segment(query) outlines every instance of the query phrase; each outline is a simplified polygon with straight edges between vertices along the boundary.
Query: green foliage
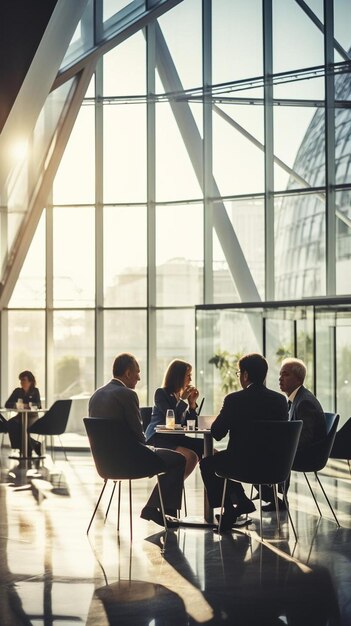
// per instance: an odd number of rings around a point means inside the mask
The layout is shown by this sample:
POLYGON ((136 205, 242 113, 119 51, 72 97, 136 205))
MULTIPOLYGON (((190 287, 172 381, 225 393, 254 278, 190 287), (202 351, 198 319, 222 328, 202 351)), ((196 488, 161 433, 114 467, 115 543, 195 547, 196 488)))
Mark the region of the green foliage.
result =
POLYGON ((231 391, 235 391, 240 389, 240 383, 238 377, 235 375, 238 368, 238 361, 243 356, 243 352, 234 354, 227 351, 221 351, 219 349, 209 361, 209 363, 214 365, 219 371, 221 382, 221 387, 225 395, 231 391))

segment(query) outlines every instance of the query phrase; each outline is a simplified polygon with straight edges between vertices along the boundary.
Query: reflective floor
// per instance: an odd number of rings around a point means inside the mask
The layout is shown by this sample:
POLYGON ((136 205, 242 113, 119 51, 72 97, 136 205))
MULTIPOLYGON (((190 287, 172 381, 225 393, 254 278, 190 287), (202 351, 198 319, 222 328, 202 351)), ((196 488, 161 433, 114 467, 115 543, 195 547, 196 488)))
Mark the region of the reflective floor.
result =
MULTIPOLYGON (((9 448, 3 447, 1 453, 0 518, 0 626, 34 625, 57 626, 83 624, 97 626, 130 624, 150 626, 194 624, 266 625, 271 626, 288 624, 294 626, 351 625, 351 479, 346 463, 335 461, 321 475, 341 525, 338 529, 321 494, 317 496, 324 516, 320 519, 302 475, 293 475, 290 491, 291 512, 299 535, 296 543, 285 513, 281 513, 282 527, 279 537, 274 513, 263 514, 264 543, 259 538, 259 512, 252 514, 253 523, 249 529, 220 537, 210 529, 184 527, 166 534, 157 526, 139 518, 139 513, 154 482, 150 479, 133 482, 133 541, 130 545, 128 495, 127 484, 122 491, 122 522, 119 537, 116 532, 116 497, 105 525, 103 516, 108 500, 108 493, 87 539, 86 529, 101 486, 89 453, 70 453, 66 463, 59 454, 54 464, 49 457, 26 466, 8 458, 9 448)), ((188 514, 202 516, 203 494, 201 479, 198 470, 186 482, 188 514)))

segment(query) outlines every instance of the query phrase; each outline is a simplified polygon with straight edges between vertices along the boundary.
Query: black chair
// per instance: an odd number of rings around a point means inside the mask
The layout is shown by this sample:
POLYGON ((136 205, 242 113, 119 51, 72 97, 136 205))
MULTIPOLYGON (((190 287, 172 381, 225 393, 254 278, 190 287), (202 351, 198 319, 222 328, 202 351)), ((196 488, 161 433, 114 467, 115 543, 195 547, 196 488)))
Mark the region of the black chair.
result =
POLYGON ((2 447, 5 433, 8 433, 8 424, 6 419, 0 412, 0 433, 2 433, 1 446, 2 447))
POLYGON ((297 452, 292 468, 292 470, 303 473, 310 491, 314 500, 320 516, 323 516, 309 481, 306 473, 313 472, 327 502, 334 518, 338 526, 340 525, 333 508, 329 500, 318 475, 318 471, 322 470, 326 465, 332 449, 340 416, 337 414, 326 413, 326 419, 327 433, 324 438, 310 445, 306 446, 297 452))
POLYGON ((151 420, 152 411, 152 407, 150 406, 146 406, 144 407, 140 407, 140 411, 142 419, 143 427, 144 432, 145 432, 147 427, 149 424, 151 420))
POLYGON ((53 440, 54 435, 59 436, 58 437, 67 462, 67 456, 61 440, 60 435, 64 433, 66 428, 72 403, 72 400, 68 399, 64 400, 56 400, 45 414, 28 427, 27 432, 30 434, 36 434, 44 436, 51 436, 51 445, 52 451, 54 451, 53 440))
POLYGON ((329 458, 347 460, 349 469, 351 476, 351 466, 350 462, 351 458, 351 416, 341 428, 337 431, 332 448, 330 453, 329 458))
MULTIPOLYGON (((262 485, 271 485, 273 489, 278 527, 280 531, 280 524, 277 493, 277 485, 285 483, 290 473, 297 448, 303 421, 289 421, 261 420, 244 424, 231 443, 231 450, 230 470, 226 472, 217 472, 218 476, 224 478, 224 484, 219 523, 219 533, 220 531, 228 479, 243 483, 259 485, 260 515, 260 536, 263 541, 262 528, 262 485)), ((287 509, 288 515, 296 540, 297 534, 290 514, 288 502, 283 490, 283 496, 287 509)))
POLYGON ((120 520, 121 481, 129 480, 130 535, 132 542, 132 480, 137 479, 157 476, 160 502, 165 528, 167 530, 163 501, 159 480, 159 475, 165 473, 165 466, 162 460, 146 446, 136 441, 127 423, 117 419, 84 417, 83 419, 89 440, 90 446, 97 472, 105 480, 92 516, 87 529, 88 534, 108 481, 112 480, 114 484, 105 516, 106 521, 117 482, 119 482, 117 526, 119 532, 120 520))

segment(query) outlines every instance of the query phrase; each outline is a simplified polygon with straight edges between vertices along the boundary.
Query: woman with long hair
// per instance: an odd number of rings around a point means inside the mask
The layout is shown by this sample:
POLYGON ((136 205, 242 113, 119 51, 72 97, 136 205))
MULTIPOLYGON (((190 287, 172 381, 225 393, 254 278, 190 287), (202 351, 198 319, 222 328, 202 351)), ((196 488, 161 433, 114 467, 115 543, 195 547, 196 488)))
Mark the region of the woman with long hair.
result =
POLYGON ((186 426, 187 419, 194 419, 197 426, 197 415, 196 410, 199 391, 191 384, 192 376, 192 368, 191 364, 179 359, 174 359, 168 366, 163 379, 162 387, 157 389, 154 396, 154 404, 150 422, 145 433, 147 444, 157 447, 173 449, 183 454, 186 459, 185 478, 192 472, 203 455, 203 440, 187 436, 181 432, 176 435, 156 432, 156 426, 165 424, 167 409, 173 409, 175 417, 175 423, 186 426))
MULTIPOLYGON (((4 407, 15 409, 17 402, 22 400, 24 408, 29 408, 31 403, 41 409, 40 391, 36 386, 36 381, 32 372, 28 370, 24 370, 19 375, 20 387, 15 388, 6 402, 4 407)), ((8 420, 8 427, 10 442, 12 448, 21 450, 22 421, 20 413, 8 420)), ((30 455, 33 449, 40 457, 41 451, 41 443, 30 436, 28 449, 30 455)), ((28 413, 28 426, 38 418, 37 413, 28 413)))

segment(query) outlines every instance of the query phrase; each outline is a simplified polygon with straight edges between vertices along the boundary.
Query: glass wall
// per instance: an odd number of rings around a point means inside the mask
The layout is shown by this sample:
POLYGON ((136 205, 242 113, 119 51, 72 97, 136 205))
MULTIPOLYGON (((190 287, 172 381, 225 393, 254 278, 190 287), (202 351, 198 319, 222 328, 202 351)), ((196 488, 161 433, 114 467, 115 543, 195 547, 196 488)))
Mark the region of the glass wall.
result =
POLYGON ((177 3, 112 0, 90 1, 64 58, 57 85, 49 96, 35 128, 54 140, 44 159, 26 162, 25 177, 0 212, 2 277, 1 306, 1 397, 4 402, 20 370, 33 365, 48 403, 59 397, 87 397, 110 377, 113 357, 121 351, 133 351, 141 362, 140 402, 150 404, 170 359, 179 357, 194 362, 197 349, 197 382, 205 391, 207 412, 218 406, 222 397, 220 371, 207 360, 223 351, 237 355, 249 350, 264 350, 271 364, 270 381, 275 387, 280 357, 285 349, 311 361, 311 336, 319 337, 314 347, 322 356, 309 370, 310 380, 330 408, 348 397, 347 359, 351 341, 348 321, 325 312, 315 318, 307 306, 263 309, 263 302, 342 296, 350 293, 351 245, 351 167, 349 3, 339 0, 302 3, 293 0, 265 2, 258 0, 184 0, 177 3), (194 305, 230 304, 255 302, 259 308, 208 310, 194 323, 194 305), (31 240, 26 258, 20 263, 23 234, 14 224, 14 215, 23 218, 31 240), (33 189, 31 204, 16 201, 23 189, 33 189), (330 368, 333 354, 344 355, 340 366, 330 368))
POLYGON ((296 357, 302 359, 307 367, 305 386, 315 392, 325 411, 339 412, 342 424, 350 417, 351 395, 351 382, 349 373, 351 365, 351 297, 338 304, 333 300, 318 305, 309 301, 301 301, 266 303, 262 306, 258 305, 238 305, 208 306, 204 305, 196 307, 196 367, 198 375, 198 384, 206 398, 202 414, 218 414, 225 395, 240 388, 236 374, 238 358, 247 353, 256 352, 264 354, 269 364, 266 386, 279 391, 279 372, 282 360, 287 357, 296 357))

